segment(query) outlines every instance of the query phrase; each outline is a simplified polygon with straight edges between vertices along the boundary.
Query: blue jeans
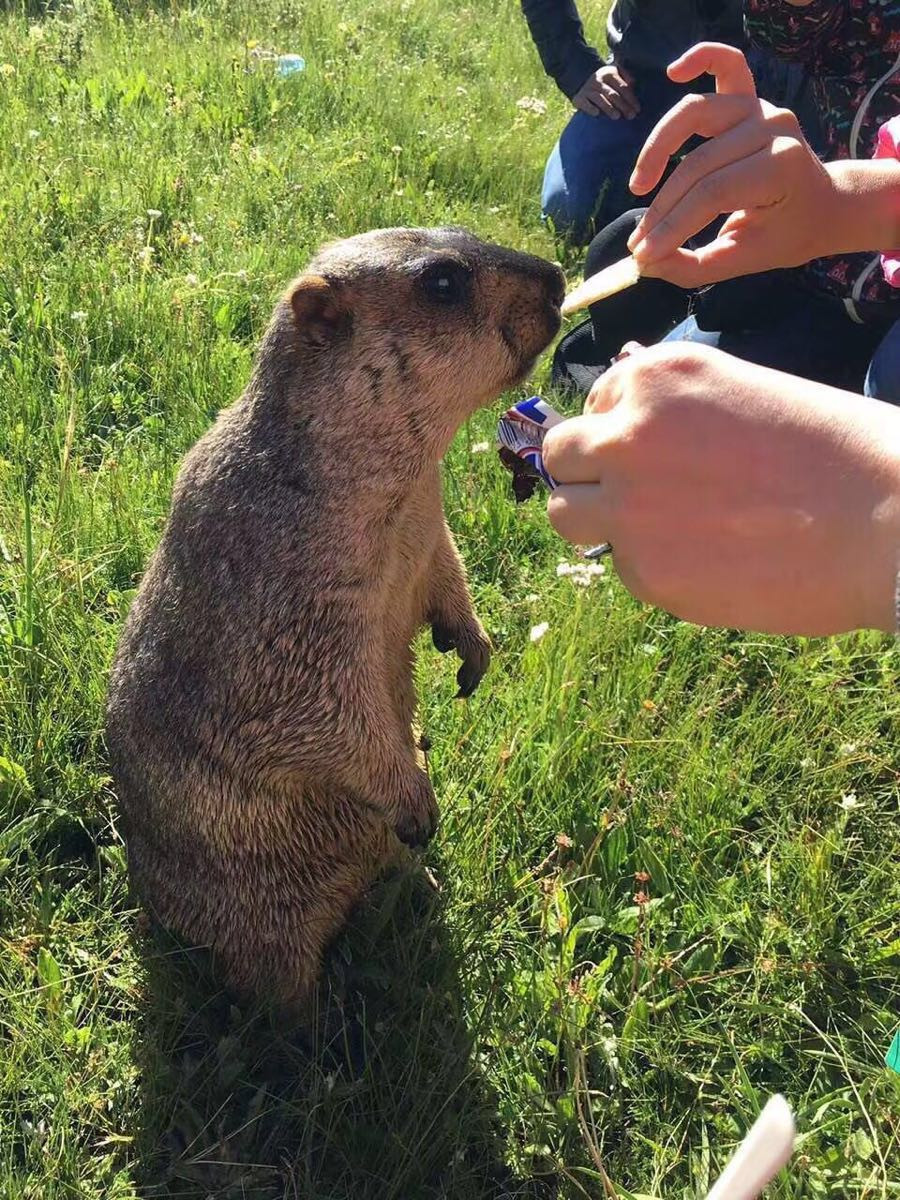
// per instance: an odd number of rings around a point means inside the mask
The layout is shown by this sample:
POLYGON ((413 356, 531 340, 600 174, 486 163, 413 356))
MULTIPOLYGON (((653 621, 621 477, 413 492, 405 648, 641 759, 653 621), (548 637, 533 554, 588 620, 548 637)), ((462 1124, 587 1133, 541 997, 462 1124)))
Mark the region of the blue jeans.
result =
MULTIPOLYGON (((708 78, 685 85, 673 84, 663 72, 633 72, 641 112, 632 119, 591 116, 576 110, 547 160, 542 188, 542 214, 552 220, 555 230, 581 245, 597 231, 636 204, 628 188, 628 180, 642 146, 658 120, 683 96, 712 86, 708 78)), ((771 101, 795 109, 810 140, 816 145, 818 133, 813 129, 814 113, 806 94, 804 70, 797 64, 782 63, 763 51, 755 50, 748 56, 760 94, 771 101)))
POLYGON ((900 404, 900 320, 890 329, 880 342, 869 363, 864 386, 865 395, 893 404, 900 404))
POLYGON ((662 73, 636 75, 635 89, 642 109, 633 119, 590 116, 577 110, 564 129, 546 164, 542 194, 542 215, 553 222, 555 230, 581 245, 595 232, 635 204, 627 185, 641 147, 656 123, 689 89, 671 82, 662 73))

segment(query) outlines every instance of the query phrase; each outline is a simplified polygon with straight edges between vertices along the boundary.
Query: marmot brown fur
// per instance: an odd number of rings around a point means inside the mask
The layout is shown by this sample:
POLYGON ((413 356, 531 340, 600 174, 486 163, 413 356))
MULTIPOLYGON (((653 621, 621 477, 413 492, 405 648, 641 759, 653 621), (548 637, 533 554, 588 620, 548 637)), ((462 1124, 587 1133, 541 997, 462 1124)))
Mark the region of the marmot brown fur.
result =
POLYGON ((430 623, 437 648, 458 651, 460 694, 471 694, 489 665, 490 645, 473 609, 459 555, 443 517, 438 464, 462 421, 525 375, 559 328, 564 282, 560 269, 538 258, 483 243, 460 229, 379 230, 326 246, 280 301, 263 339, 247 390, 187 455, 176 481, 170 515, 125 624, 111 676, 107 716, 108 743, 133 883, 155 919, 192 944, 210 948, 225 981, 238 990, 292 1005, 303 1002, 315 980, 324 947, 369 883, 405 843, 425 844, 436 826, 436 802, 413 731, 415 703, 411 643, 419 627, 430 623))

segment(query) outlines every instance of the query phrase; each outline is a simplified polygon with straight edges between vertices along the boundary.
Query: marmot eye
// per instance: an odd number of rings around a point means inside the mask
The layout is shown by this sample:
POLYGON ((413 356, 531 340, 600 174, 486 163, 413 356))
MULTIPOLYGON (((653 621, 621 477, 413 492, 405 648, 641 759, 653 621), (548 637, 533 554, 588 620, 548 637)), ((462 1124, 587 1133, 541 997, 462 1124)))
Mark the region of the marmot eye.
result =
POLYGON ((425 294, 429 300, 442 305, 452 305, 461 303, 467 297, 468 271, 458 262, 447 262, 433 265, 422 275, 421 285, 425 294))

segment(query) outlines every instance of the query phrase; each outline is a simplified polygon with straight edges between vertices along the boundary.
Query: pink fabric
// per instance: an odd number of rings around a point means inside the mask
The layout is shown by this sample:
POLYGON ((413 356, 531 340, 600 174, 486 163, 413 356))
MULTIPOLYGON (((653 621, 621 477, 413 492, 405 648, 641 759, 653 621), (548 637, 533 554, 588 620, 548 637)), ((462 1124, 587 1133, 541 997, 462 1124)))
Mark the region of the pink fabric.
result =
MULTIPOLYGON (((895 117, 880 127, 874 158, 891 158, 900 160, 900 117, 895 117)), ((890 286, 900 288, 900 248, 882 253, 881 262, 885 279, 890 286)))

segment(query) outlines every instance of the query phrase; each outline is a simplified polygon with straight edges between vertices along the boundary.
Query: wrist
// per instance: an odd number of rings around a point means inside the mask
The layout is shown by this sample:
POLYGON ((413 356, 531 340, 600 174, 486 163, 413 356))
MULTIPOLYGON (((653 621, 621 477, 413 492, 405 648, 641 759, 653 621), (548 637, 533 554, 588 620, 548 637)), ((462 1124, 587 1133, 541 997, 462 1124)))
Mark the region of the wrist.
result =
POLYGON ((877 629, 884 632, 898 634, 898 589, 900 585, 900 411, 873 401, 880 408, 888 409, 881 426, 876 473, 878 487, 869 515, 869 532, 863 591, 864 599, 859 627, 877 629))
POLYGON ((844 160, 826 164, 825 168, 832 184, 832 199, 828 222, 829 254, 888 251, 900 245, 900 164, 897 160, 880 159, 872 161, 844 160))

